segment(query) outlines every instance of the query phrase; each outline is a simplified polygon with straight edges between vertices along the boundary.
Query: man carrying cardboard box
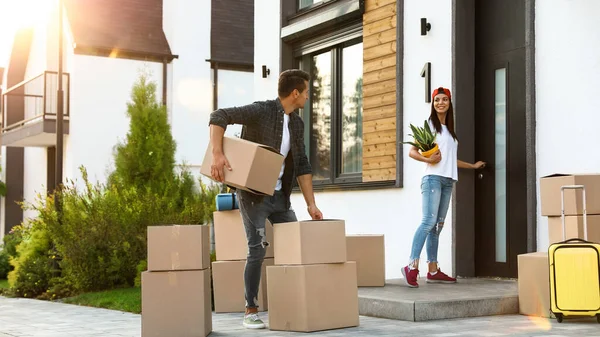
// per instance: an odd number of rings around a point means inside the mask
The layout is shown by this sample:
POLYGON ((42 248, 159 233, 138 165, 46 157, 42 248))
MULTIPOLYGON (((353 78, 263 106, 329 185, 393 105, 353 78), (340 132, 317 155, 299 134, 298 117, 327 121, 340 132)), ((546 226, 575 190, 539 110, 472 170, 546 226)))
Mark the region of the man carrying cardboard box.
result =
POLYGON ((248 254, 244 274, 246 309, 243 324, 246 328, 260 329, 266 326, 258 316, 258 306, 257 297, 261 276, 261 268, 266 248, 265 224, 267 217, 273 224, 298 221, 291 207, 290 197, 294 177, 296 177, 305 199, 310 216, 315 220, 322 219, 322 214, 315 204, 312 182, 312 169, 305 152, 304 139, 304 123, 295 110, 303 108, 308 97, 310 75, 302 70, 287 70, 280 74, 278 86, 278 97, 274 100, 260 101, 246 106, 218 109, 210 115, 210 136, 213 154, 213 161, 211 167, 211 175, 217 181, 224 182, 224 169, 232 170, 223 150, 223 136, 228 124, 243 124, 242 139, 279 149, 285 159, 281 169, 273 196, 264 197, 244 190, 238 190, 239 203, 248 243, 248 254))

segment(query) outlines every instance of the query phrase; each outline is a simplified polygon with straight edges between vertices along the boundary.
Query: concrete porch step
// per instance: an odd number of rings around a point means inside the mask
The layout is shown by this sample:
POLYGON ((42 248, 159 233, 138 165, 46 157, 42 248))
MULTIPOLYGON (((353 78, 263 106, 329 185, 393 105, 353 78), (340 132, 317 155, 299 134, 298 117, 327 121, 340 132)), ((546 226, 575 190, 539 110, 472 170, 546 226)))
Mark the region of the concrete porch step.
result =
POLYGON ((515 314, 519 312, 517 280, 501 280, 470 278, 460 278, 456 284, 427 284, 424 278, 419 278, 419 288, 410 288, 406 286, 403 279, 397 279, 387 280, 385 287, 359 287, 359 311, 361 315, 399 320, 414 321, 421 321, 494 315, 515 314))

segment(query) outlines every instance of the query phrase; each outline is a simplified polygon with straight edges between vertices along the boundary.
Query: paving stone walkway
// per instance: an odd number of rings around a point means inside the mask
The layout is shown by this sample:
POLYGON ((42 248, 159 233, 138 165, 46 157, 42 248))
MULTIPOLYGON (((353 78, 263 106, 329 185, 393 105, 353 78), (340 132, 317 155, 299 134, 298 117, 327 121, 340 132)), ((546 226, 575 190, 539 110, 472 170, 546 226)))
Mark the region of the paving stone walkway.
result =
MULTIPOLYGON (((360 316, 360 327, 311 333, 311 336, 429 336, 441 337, 468 336, 490 337, 499 336, 557 336, 600 337, 600 326, 595 319, 585 319, 569 320, 559 324, 554 320, 530 318, 518 315, 505 315, 464 319, 442 320, 423 322, 412 322, 391 320, 360 316)), ((0 337, 59 336, 63 337, 114 336, 123 336, 140 337, 140 315, 102 309, 84 307, 66 304, 26 299, 17 299, 0 297, 0 337)), ((250 337, 263 336, 267 337, 280 336, 307 336, 307 334, 264 330, 251 331, 241 327, 241 314, 213 314, 213 333, 209 336, 246 336, 250 337)), ((261 315, 266 320, 267 314, 261 315)))

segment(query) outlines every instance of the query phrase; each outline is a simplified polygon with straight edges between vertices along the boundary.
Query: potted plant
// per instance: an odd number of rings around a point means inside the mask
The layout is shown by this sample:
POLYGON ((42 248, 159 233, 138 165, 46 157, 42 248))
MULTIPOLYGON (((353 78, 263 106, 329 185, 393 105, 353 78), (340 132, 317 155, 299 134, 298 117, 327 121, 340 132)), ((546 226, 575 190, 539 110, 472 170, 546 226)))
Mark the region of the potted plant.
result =
POLYGON ((410 123, 410 127, 413 133, 408 135, 413 137, 414 142, 402 142, 405 144, 410 144, 418 148, 421 153, 424 157, 429 157, 438 151, 438 145, 435 141, 435 136, 426 120, 423 127, 417 127, 410 123))

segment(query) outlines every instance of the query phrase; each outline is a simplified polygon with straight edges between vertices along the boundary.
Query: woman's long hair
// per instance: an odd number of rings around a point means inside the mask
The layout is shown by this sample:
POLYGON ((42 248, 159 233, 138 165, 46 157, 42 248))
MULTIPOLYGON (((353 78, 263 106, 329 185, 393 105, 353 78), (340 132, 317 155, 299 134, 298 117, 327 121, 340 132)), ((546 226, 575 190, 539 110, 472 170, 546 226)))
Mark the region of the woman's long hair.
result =
MULTIPOLYGON (((454 121, 453 106, 452 101, 449 101, 449 107, 446 113, 446 125, 448 130, 454 139, 457 140, 457 137, 455 133, 454 126, 454 121)), ((432 100, 431 107, 431 113, 429 118, 431 121, 437 133, 441 134, 442 130, 442 126, 436 111, 434 107, 434 103, 432 100)))

